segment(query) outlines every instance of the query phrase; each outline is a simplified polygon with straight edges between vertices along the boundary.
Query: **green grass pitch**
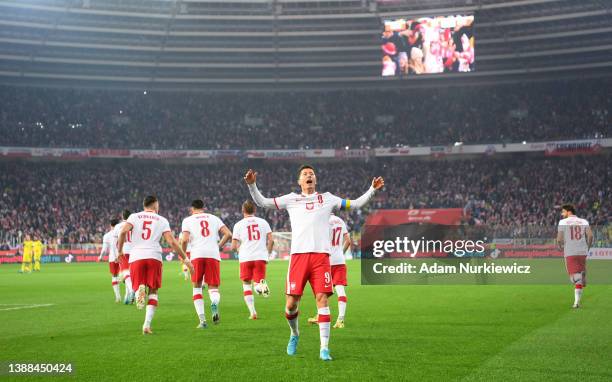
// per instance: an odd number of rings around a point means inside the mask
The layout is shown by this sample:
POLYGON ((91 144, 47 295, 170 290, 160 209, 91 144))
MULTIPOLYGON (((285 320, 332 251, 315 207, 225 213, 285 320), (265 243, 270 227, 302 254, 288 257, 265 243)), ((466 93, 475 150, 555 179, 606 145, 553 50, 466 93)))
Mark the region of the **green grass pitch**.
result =
MULTIPOLYGON (((243 301, 237 261, 222 262, 221 323, 206 330, 196 330, 197 320, 191 298, 191 285, 178 276, 178 263, 164 264, 163 286, 159 294, 159 306, 153 324, 154 336, 143 336, 140 332, 145 313, 132 306, 114 304, 107 264, 44 264, 42 273, 19 275, 15 265, 0 266, 0 361, 41 362, 73 362, 76 375, 62 378, 73 380, 104 381, 226 380, 285 381, 357 380, 470 381, 612 381, 612 286, 593 286, 586 287, 582 310, 572 310, 573 295, 571 285, 539 286, 464 286, 359 286, 359 262, 350 262, 346 329, 332 330, 330 348, 334 361, 328 363, 318 360, 318 328, 306 325, 306 318, 314 313, 313 299, 309 289, 300 310, 301 338, 297 356, 291 357, 285 353, 289 330, 284 318, 284 284, 287 262, 272 262, 267 271, 272 294, 268 300, 256 295, 257 321, 248 321, 248 311, 243 301), (10 304, 54 304, 46 307, 7 310, 10 304)), ((5 373, 0 379, 24 381, 63 377, 31 376, 8 377, 5 373)), ((331 297, 332 321, 337 314, 337 299, 331 297)), ((210 324, 210 309, 206 293, 206 313, 210 324)))

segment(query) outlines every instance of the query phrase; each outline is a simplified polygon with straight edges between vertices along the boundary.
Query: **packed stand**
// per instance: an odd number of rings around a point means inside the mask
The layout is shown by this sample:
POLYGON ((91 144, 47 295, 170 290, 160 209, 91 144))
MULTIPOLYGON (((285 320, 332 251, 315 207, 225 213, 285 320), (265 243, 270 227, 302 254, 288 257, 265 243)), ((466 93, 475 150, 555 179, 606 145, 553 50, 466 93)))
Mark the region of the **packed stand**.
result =
POLYGON ((96 90, 43 89, 0 87, 0 146, 125 148, 160 149, 285 149, 308 148, 366 148, 452 144, 456 142, 473 143, 499 143, 564 139, 611 137, 611 131, 612 83, 608 80, 578 82, 443 88, 315 93, 222 93, 116 92, 96 90))
MULTIPOLYGON (((208 210, 220 216, 229 227, 241 219, 240 206, 250 196, 242 178, 246 169, 252 167, 259 172, 258 183, 265 196, 276 196, 298 190, 297 179, 298 163, 243 162, 218 164, 165 164, 161 162, 97 161, 73 163, 2 161, 0 165, 0 243, 3 247, 15 245, 28 233, 42 236, 46 243, 61 244, 99 242, 110 218, 125 208, 137 211, 145 194, 156 194, 160 200, 160 214, 167 217, 175 231, 179 230, 182 219, 188 215, 188 207, 192 199, 203 198, 208 210)), ((370 204, 369 209, 440 208, 463 207, 471 224, 485 224, 499 226, 554 226, 559 220, 559 205, 568 202, 576 203, 578 214, 596 225, 608 224, 612 218, 612 160, 606 155, 564 158, 492 158, 488 160, 393 160, 328 162, 316 164, 319 191, 328 191, 343 197, 356 198, 366 191, 374 175, 384 175, 386 186, 370 204)), ((275 231, 290 231, 288 216, 285 211, 258 211, 268 220, 275 231)), ((359 231, 368 210, 339 214, 347 219, 350 230, 359 231)))

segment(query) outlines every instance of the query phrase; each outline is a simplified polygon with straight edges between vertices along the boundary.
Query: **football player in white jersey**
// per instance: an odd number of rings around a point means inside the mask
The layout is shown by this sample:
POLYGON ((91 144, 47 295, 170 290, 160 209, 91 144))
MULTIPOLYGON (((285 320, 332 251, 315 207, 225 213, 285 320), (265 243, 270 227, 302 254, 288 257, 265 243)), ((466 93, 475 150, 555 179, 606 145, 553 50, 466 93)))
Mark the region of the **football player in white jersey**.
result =
MULTIPOLYGON (((127 304, 133 303, 135 296, 131 279, 129 265, 129 258, 131 250, 131 232, 127 232, 126 240, 122 248, 124 256, 119 259, 119 270, 121 281, 123 281, 125 286, 125 292, 124 303, 127 304)), ((121 231, 131 213, 127 208, 122 211, 122 220, 116 225, 113 233, 115 245, 117 244, 120 231, 121 231)))
MULTIPOLYGON (((337 320, 333 328, 344 328, 344 322, 347 304, 347 298, 345 288, 347 285, 347 277, 346 262, 344 254, 350 246, 351 242, 350 236, 348 232, 346 224, 342 219, 335 215, 331 215, 329 220, 331 236, 331 252, 330 259, 332 282, 334 288, 338 296, 338 305, 339 311, 337 320)), ((318 323, 318 317, 308 318, 309 323, 314 324, 318 323)))
POLYGON ((191 243, 190 259, 194 269, 192 273, 193 293, 193 302, 200 322, 197 328, 207 328, 202 292, 202 284, 203 280, 208 286, 208 290, 211 303, 211 312, 214 325, 220 322, 219 308, 220 296, 219 290, 220 280, 220 250, 231 238, 231 233, 219 217, 204 212, 204 202, 198 199, 192 202, 191 209, 191 215, 183 220, 181 229, 183 237, 182 248, 186 251, 187 243, 191 243))
POLYGON ((330 331, 330 312, 328 304, 328 296, 333 294, 330 262, 331 244, 329 220, 332 211, 339 209, 362 208, 373 197, 376 191, 384 186, 384 178, 378 177, 373 179, 370 189, 356 200, 343 199, 328 192, 324 193, 316 192, 317 179, 313 167, 305 165, 298 170, 298 184, 301 188, 301 194, 291 193, 277 198, 265 198, 258 189, 256 183, 256 173, 249 168, 244 178, 253 199, 258 206, 273 209, 286 209, 289 214, 292 232, 291 253, 286 285, 286 317, 291 330, 291 334, 287 348, 287 354, 295 356, 299 339, 298 322, 298 305, 306 283, 309 282, 315 294, 320 332, 320 350, 319 357, 327 362, 332 359, 328 348, 330 331))
POLYGON ((557 242, 559 249, 563 250, 566 263, 566 268, 571 281, 574 285, 574 301, 573 308, 579 308, 583 289, 586 285, 586 259, 590 248, 593 242, 593 234, 588 222, 584 219, 578 218, 575 214, 575 207, 570 204, 562 205, 561 213, 563 218, 559 221, 557 237, 557 242))
POLYGON ((121 301, 119 285, 119 264, 117 258, 117 252, 113 232, 115 226, 119 223, 119 219, 114 218, 110 220, 110 230, 104 234, 103 239, 101 252, 98 258, 98 262, 102 260, 104 256, 108 255, 109 267, 111 275, 112 288, 115 296, 115 302, 118 303, 121 301))
POLYGON ((132 233, 132 244, 129 262, 131 275, 134 285, 138 286, 136 297, 136 305, 138 309, 142 309, 146 306, 146 314, 142 330, 144 334, 152 334, 151 323, 158 304, 158 291, 162 283, 162 249, 160 243, 162 236, 172 248, 193 272, 191 264, 172 233, 167 219, 158 215, 159 207, 158 199, 154 196, 146 196, 143 202, 144 210, 130 215, 120 232, 118 242, 119 258, 124 257, 123 248, 128 232, 132 233))
POLYGON ((255 308, 251 284, 254 283, 256 293, 268 298, 269 294, 269 289, 265 280, 266 272, 266 267, 270 253, 272 252, 274 242, 272 236, 272 231, 267 221, 261 218, 255 216, 256 206, 252 201, 248 200, 243 203, 242 207, 243 219, 236 223, 233 229, 232 238, 232 251, 239 251, 240 277, 243 283, 243 291, 244 299, 250 313, 249 319, 257 319, 257 314, 255 308))

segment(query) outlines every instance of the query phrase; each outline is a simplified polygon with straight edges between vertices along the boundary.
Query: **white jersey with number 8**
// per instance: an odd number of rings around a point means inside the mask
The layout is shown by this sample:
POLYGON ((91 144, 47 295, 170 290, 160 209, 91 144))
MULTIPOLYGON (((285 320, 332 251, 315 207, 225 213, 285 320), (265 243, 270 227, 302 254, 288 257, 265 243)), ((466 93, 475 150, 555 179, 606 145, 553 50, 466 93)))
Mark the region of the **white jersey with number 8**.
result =
POLYGON ((221 219, 211 214, 205 213, 194 214, 184 219, 182 223, 182 232, 189 232, 191 245, 190 254, 191 259, 202 258, 212 258, 221 261, 218 243, 220 239, 219 232, 224 225, 221 219))
POLYGON ((155 259, 162 262, 162 249, 160 243, 162 236, 165 232, 171 232, 167 219, 151 211, 142 211, 142 212, 131 214, 127 221, 133 227, 131 231, 132 244, 130 252, 129 262, 132 263, 138 260, 147 259, 155 259))
POLYGON ((563 232, 564 248, 564 256, 583 256, 587 255, 588 249, 587 242, 586 231, 589 226, 589 224, 587 220, 573 216, 560 220, 558 228, 558 232, 563 232))
POLYGON ((267 235, 272 231, 267 221, 261 218, 252 216, 253 217, 247 217, 241 220, 234 226, 233 230, 232 239, 240 240, 239 255, 239 262, 253 261, 260 260, 268 261, 267 240, 267 235))

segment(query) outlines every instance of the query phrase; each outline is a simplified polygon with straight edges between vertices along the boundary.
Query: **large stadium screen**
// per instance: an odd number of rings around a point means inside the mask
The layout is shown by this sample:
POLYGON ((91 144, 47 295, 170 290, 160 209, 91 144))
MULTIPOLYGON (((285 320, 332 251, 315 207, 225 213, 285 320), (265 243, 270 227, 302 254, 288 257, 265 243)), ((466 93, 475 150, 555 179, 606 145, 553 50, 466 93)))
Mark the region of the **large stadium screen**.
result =
POLYGON ((414 75, 440 73, 469 72, 474 71, 475 59, 474 32, 473 34, 474 15, 456 15, 452 16, 424 17, 415 19, 403 18, 384 21, 384 29, 381 37, 382 77, 402 77, 414 75))

